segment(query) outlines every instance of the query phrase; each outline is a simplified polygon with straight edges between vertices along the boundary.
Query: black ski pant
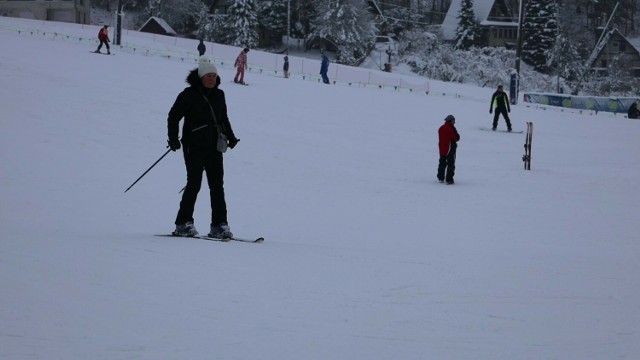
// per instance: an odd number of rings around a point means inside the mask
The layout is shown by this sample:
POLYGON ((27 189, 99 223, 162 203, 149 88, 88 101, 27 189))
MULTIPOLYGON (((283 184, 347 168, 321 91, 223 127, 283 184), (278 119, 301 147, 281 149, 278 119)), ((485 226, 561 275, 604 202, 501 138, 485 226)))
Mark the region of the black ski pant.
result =
POLYGON ((327 72, 321 72, 321 76, 323 81, 323 83, 328 84, 330 84, 330 81, 328 77, 327 72))
POLYGON ((507 125, 507 128, 510 129, 512 128, 510 120, 507 109, 503 107, 497 107, 494 112, 494 117, 492 126, 494 129, 497 128, 498 120, 499 119, 499 115, 502 114, 504 118, 507 125))
POLYGON ((453 178, 455 174, 455 169, 456 151, 452 150, 449 154, 440 156, 437 174, 437 178, 441 181, 453 182, 453 178))
POLYGON ((104 40, 100 40, 100 43, 96 51, 98 51, 99 52, 102 47, 103 43, 105 45, 108 52, 110 52, 110 49, 108 41, 104 40))
POLYGON ((211 205, 211 225, 218 225, 227 222, 227 211, 223 183, 224 174, 223 161, 223 154, 215 150, 209 150, 191 149, 188 145, 183 147, 186 170, 187 170, 187 184, 184 191, 175 223, 177 225, 182 225, 189 221, 193 222, 193 216, 196 199, 201 187, 203 173, 203 169, 206 174, 209 188, 211 205))

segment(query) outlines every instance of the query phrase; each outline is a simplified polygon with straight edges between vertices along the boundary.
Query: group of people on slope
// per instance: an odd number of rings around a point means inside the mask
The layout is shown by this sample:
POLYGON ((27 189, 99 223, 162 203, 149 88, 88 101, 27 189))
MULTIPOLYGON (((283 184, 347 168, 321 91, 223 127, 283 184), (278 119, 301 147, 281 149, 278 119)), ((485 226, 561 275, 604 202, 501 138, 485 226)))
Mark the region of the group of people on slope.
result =
MULTIPOLYGON (((457 143, 461 138, 455 126, 455 116, 449 115, 444 118, 445 123, 438 129, 439 145, 439 155, 440 155, 437 172, 437 178, 439 182, 449 185, 454 184, 455 164, 457 148, 457 143)), ((497 127, 500 114, 504 117, 508 131, 512 132, 512 125, 508 114, 511 110, 508 96, 504 91, 501 84, 493 94, 491 100, 489 114, 495 112, 492 124, 492 130, 495 131, 497 127)))
MULTIPOLYGON (((236 68, 236 74, 234 78, 235 83, 245 84, 244 79, 244 73, 247 66, 247 55, 250 49, 248 48, 244 48, 237 57, 233 66, 236 68)), ((329 59, 323 51, 321 51, 321 62, 320 73, 323 83, 330 84, 330 81, 328 77, 329 59)), ((289 68, 289 58, 285 54, 283 64, 283 76, 288 79, 290 75, 289 68)), ((206 46, 201 38, 197 47, 200 56, 203 56, 206 51, 206 46)))
MULTIPOLYGON (((174 236, 197 236, 198 232, 195 227, 193 215, 197 196, 201 187, 204 172, 207 176, 211 206, 211 216, 209 236, 219 238, 232 238, 233 234, 228 224, 227 211, 224 189, 223 151, 217 145, 220 133, 226 136, 228 147, 233 150, 240 140, 234 134, 227 112, 225 94, 219 87, 221 81, 215 66, 204 54, 206 49, 202 43, 198 50, 201 54, 198 67, 188 73, 186 80, 189 86, 179 93, 168 115, 168 146, 172 152, 182 148, 187 176, 187 181, 176 218, 174 236), (184 119, 180 138, 179 122, 184 119)), ((455 167, 457 147, 460 136, 455 126, 456 118, 452 115, 447 115, 438 130, 439 159, 437 173, 437 178, 441 183, 454 184, 455 167)), ((511 131, 511 123, 508 115, 510 108, 508 97, 500 84, 491 99, 490 113, 495 112, 492 129, 496 130, 499 114, 504 116, 509 131, 511 131)), ((244 48, 238 56, 235 63, 237 70, 234 82, 244 84, 244 70, 247 64, 248 48, 244 48)), ((324 83, 329 83, 327 73, 329 60, 324 53, 321 72, 324 83)), ((285 58, 285 76, 288 77, 288 57, 285 58)))

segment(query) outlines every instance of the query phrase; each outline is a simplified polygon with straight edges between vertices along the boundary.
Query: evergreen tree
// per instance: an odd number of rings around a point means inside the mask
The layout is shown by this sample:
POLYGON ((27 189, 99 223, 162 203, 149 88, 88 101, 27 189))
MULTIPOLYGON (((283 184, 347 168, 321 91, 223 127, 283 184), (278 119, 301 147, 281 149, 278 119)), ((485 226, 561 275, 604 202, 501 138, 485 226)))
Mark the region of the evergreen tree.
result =
POLYGON ((258 15, 260 26, 270 32, 274 38, 276 44, 282 44, 282 35, 286 35, 287 29, 287 0, 272 0, 270 1, 262 1, 259 6, 258 15))
POLYGON ((257 32, 258 22, 257 18, 258 8, 255 0, 235 0, 233 4, 228 9, 228 15, 226 19, 226 29, 225 36, 227 44, 235 46, 252 48, 257 46, 258 42, 258 36, 257 32))
POLYGON ((580 48, 578 44, 564 34, 560 34, 554 44, 553 48, 549 49, 547 55, 547 67, 551 70, 558 76, 570 81, 576 80, 581 74, 583 70, 585 55, 580 52, 580 48))
POLYGON ((318 12, 316 6, 316 1, 312 0, 292 0, 292 26, 292 36, 304 40, 311 31, 311 20, 315 18, 318 12))
POLYGON ((377 30, 373 22, 370 17, 364 2, 360 0, 323 0, 319 2, 319 13, 322 15, 312 20, 312 30, 306 40, 312 43, 320 41, 320 43, 326 42, 331 44, 337 48, 337 62, 345 64, 354 64, 361 60, 368 52, 374 44, 377 30))
POLYGON ((197 12, 195 19, 196 27, 196 34, 197 38, 207 41, 213 41, 213 36, 212 21, 213 17, 209 13, 209 6, 201 2, 201 5, 197 12))
POLYGON ((233 40, 233 34, 229 31, 229 27, 226 25, 229 21, 229 14, 220 14, 217 10, 210 18, 209 22, 206 27, 208 37, 211 41, 220 43, 225 44, 231 44, 233 40))
POLYGON ((558 35, 557 12, 557 6, 554 0, 530 0, 526 2, 523 35, 524 43, 523 41, 522 55, 523 61, 533 66, 536 71, 543 72, 547 72, 549 69, 547 65, 547 56, 553 47, 558 35))
POLYGON ((467 50, 475 46, 480 46, 482 42, 482 33, 474 12, 474 7, 473 0, 462 0, 462 5, 458 14, 457 18, 459 21, 456 29, 455 42, 455 49, 467 50))

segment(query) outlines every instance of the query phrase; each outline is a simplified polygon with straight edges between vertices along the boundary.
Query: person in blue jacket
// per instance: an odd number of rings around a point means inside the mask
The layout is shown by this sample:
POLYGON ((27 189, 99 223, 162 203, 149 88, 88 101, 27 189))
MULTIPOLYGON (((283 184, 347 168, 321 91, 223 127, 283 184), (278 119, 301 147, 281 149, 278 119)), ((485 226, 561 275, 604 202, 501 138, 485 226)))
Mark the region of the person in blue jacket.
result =
POLYGON ((322 51, 322 59, 320 73, 322 77, 323 82, 326 84, 330 84, 330 82, 327 73, 328 73, 329 61, 328 57, 324 54, 324 51, 322 51))

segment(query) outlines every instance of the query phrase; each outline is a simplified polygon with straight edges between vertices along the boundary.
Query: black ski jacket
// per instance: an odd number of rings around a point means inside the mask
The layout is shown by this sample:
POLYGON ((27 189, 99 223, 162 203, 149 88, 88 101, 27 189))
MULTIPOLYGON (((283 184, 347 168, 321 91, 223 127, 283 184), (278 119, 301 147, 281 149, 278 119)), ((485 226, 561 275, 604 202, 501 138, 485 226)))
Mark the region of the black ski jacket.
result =
POLYGON ((190 72, 186 80, 190 86, 184 89, 177 97, 168 115, 168 140, 177 140, 179 136, 179 122, 184 117, 181 142, 186 149, 216 150, 218 132, 211 111, 212 107, 218 125, 228 139, 236 139, 227 115, 227 110, 224 92, 218 88, 220 81, 219 76, 217 86, 212 89, 205 88, 202 84, 196 68, 190 72), (209 103, 205 100, 205 96, 209 103))
POLYGON ((509 111, 510 113, 510 109, 509 100, 507 94, 503 91, 496 91, 492 96, 490 107, 490 113, 494 108, 499 109, 505 109, 509 111))

